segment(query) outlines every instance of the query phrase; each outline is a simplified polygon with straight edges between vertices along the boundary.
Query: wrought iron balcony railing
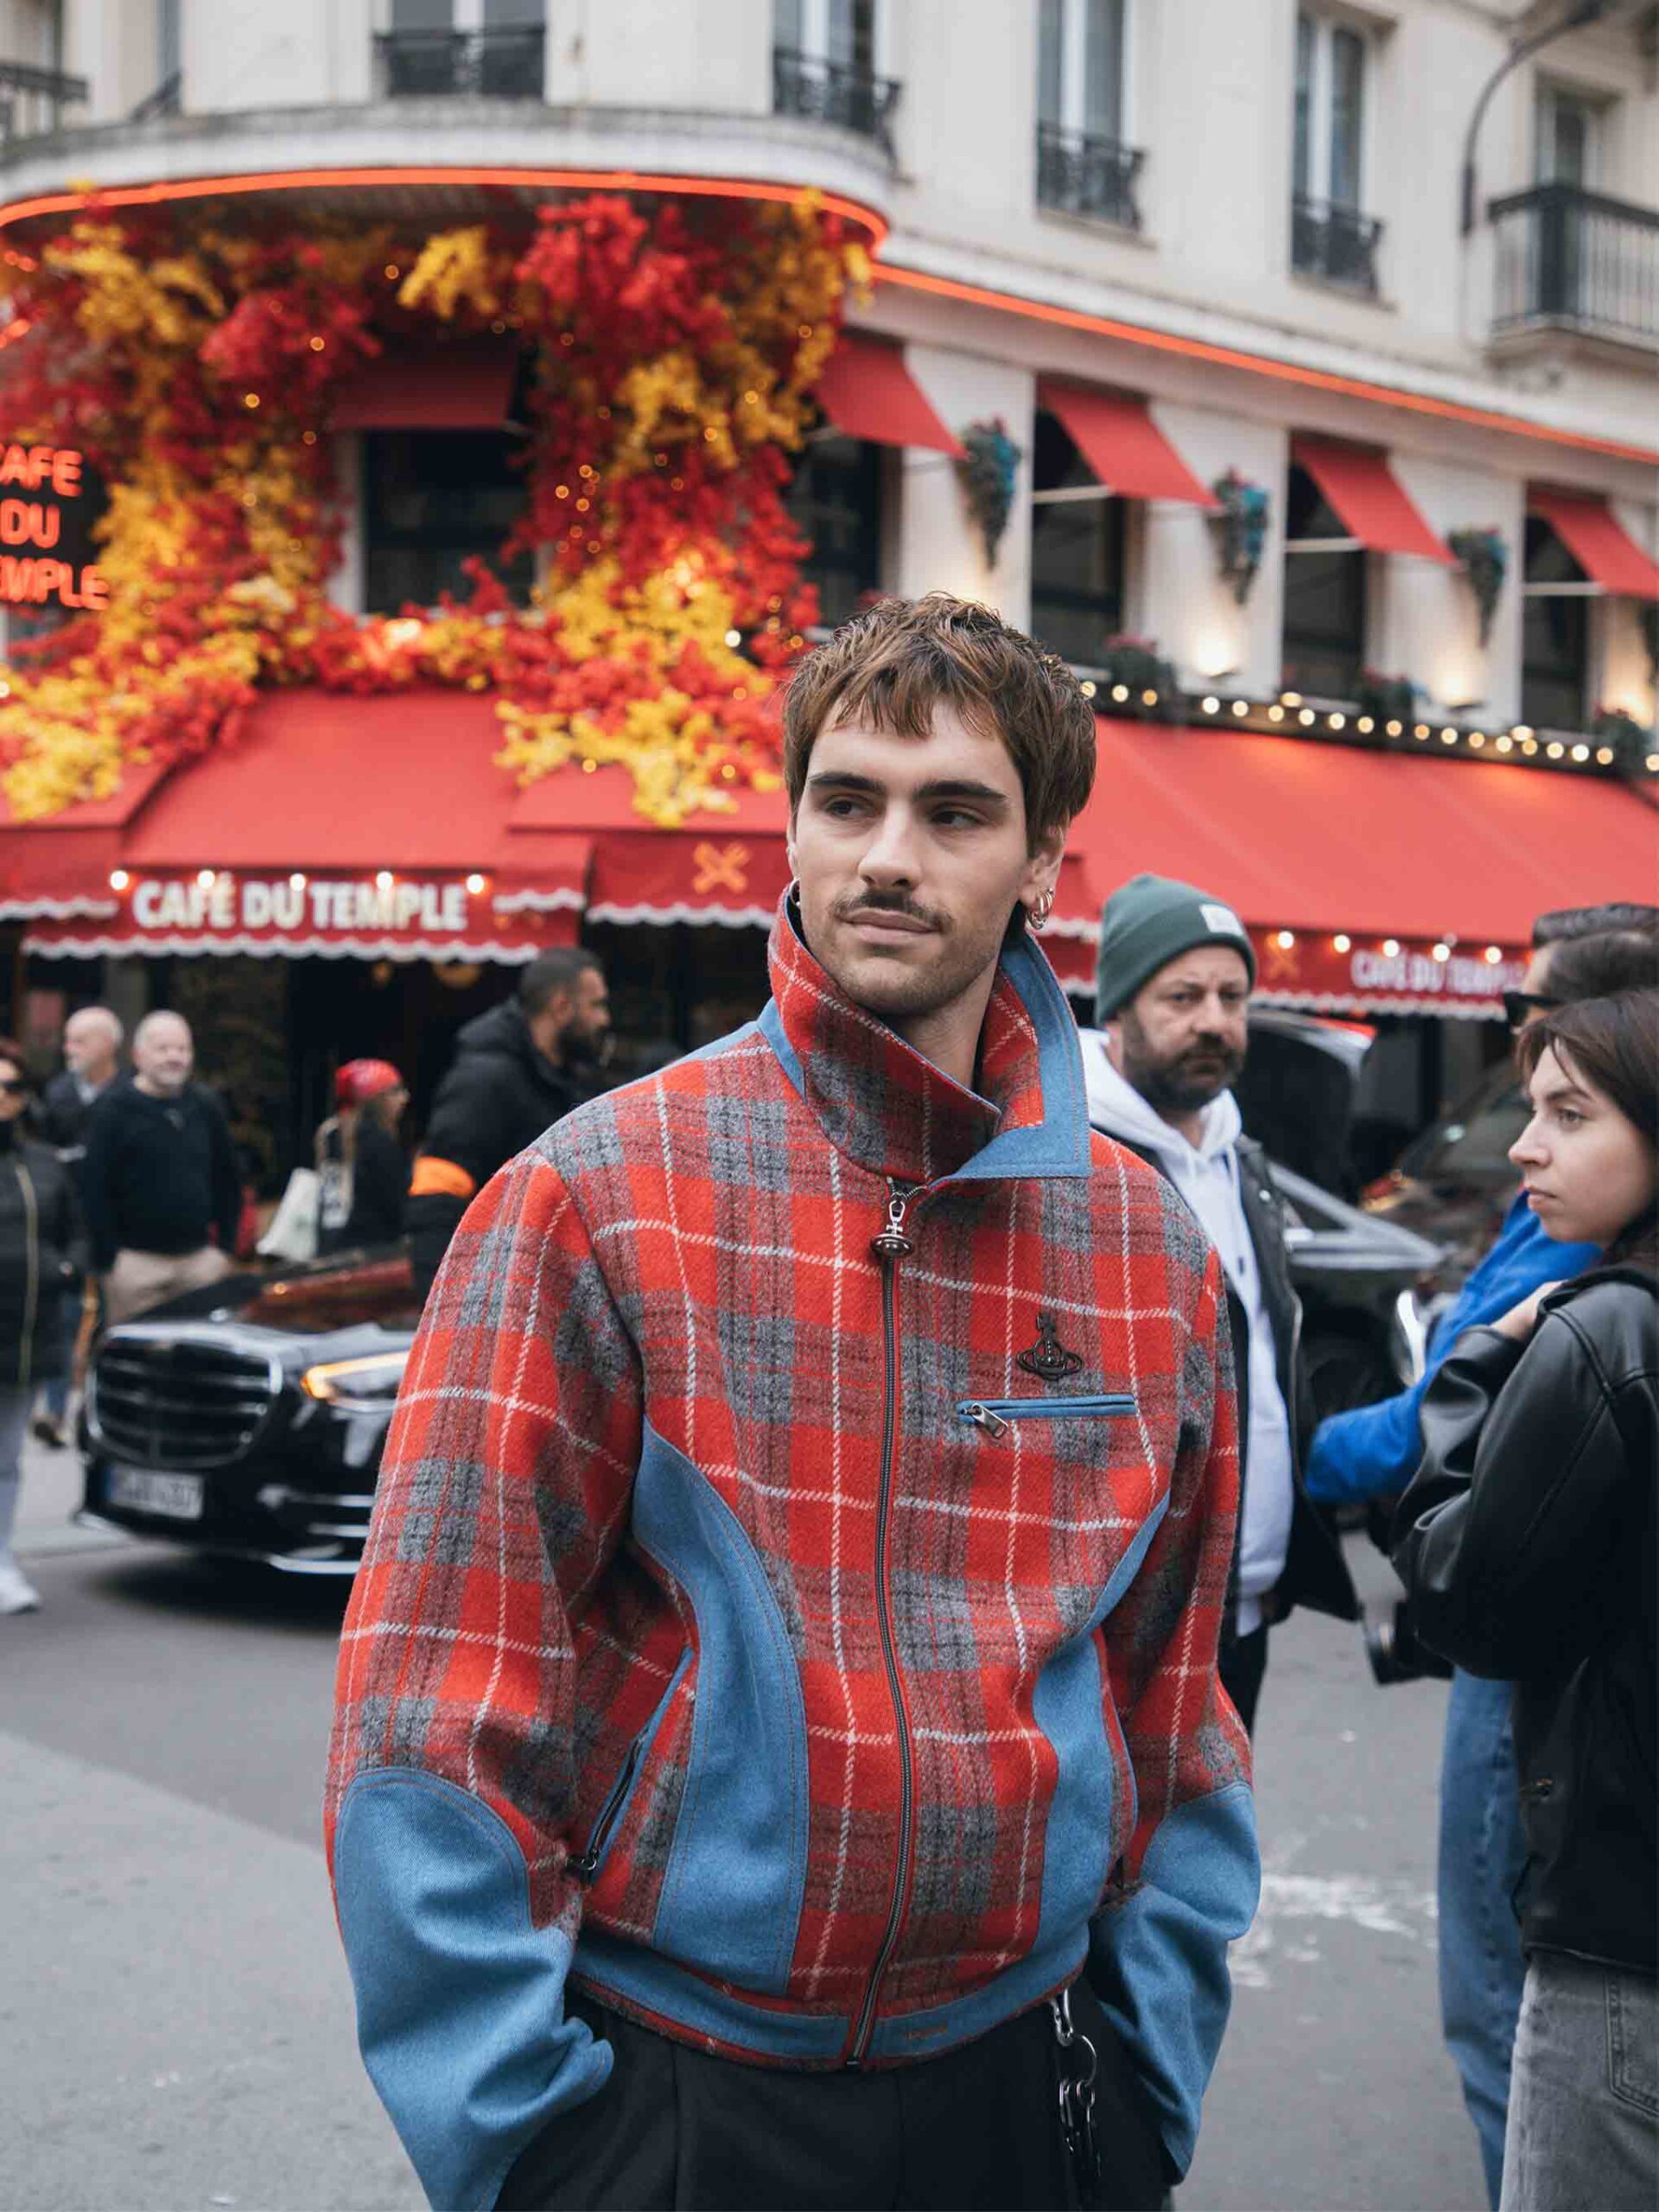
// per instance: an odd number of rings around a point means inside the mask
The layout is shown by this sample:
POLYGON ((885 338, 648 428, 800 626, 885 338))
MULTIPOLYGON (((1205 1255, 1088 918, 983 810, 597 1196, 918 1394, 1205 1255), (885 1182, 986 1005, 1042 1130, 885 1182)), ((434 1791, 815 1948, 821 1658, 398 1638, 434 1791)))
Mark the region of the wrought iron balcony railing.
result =
POLYGON ((181 106, 182 73, 175 71, 164 79, 131 111, 129 120, 140 123, 179 114, 181 106))
POLYGON ((541 99, 543 94, 545 27, 536 25, 471 31, 407 30, 376 34, 381 95, 387 98, 461 96, 541 99))
POLYGON ((25 141, 51 135, 63 127, 65 109, 86 103, 91 95, 87 80, 55 70, 14 61, 0 61, 0 160, 25 141))
POLYGON ((783 46, 773 48, 773 111, 833 124, 874 139, 893 156, 892 118, 901 90, 899 82, 783 46))
POLYGON ((1141 215, 1134 191, 1145 153, 1109 138, 1067 130, 1049 123, 1037 125, 1037 195, 1039 205, 1065 213, 1104 220, 1134 230, 1141 228, 1141 215))
POLYGON ((1659 211, 1605 197, 1571 184, 1550 182, 1490 202, 1496 250, 1495 334, 1505 334, 1533 326, 1564 327, 1649 345, 1659 343, 1659 211))
POLYGON ((1383 230, 1381 221, 1345 207, 1294 195, 1292 212, 1292 264, 1295 270, 1370 296, 1377 291, 1376 251, 1383 230))

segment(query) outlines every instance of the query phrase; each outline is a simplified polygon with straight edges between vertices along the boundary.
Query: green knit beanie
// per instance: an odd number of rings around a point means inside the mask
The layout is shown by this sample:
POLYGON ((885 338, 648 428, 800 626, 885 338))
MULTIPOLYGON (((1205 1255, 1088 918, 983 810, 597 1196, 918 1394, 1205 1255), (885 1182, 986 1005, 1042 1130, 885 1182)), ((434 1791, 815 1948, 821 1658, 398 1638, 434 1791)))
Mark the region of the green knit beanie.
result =
POLYGON ((1126 882, 1105 903, 1098 945, 1096 1020, 1103 1021, 1122 1007, 1160 969, 1188 950, 1213 944, 1237 950, 1245 962, 1252 988, 1255 979, 1255 956, 1248 933, 1233 909, 1192 885, 1144 873, 1126 882))

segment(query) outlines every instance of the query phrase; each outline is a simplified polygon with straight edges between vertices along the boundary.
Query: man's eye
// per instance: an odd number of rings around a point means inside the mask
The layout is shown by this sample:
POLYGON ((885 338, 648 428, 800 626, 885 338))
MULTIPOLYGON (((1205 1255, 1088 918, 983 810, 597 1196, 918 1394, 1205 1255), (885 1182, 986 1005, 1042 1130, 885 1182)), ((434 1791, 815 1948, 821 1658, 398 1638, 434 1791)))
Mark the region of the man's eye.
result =
POLYGON ((951 828, 976 825, 981 817, 967 810, 957 808, 944 808, 936 812, 932 818, 937 827, 951 828))
POLYGON ((821 803, 821 810, 830 818, 848 818, 859 810, 859 802, 849 796, 843 795, 824 798, 821 803))

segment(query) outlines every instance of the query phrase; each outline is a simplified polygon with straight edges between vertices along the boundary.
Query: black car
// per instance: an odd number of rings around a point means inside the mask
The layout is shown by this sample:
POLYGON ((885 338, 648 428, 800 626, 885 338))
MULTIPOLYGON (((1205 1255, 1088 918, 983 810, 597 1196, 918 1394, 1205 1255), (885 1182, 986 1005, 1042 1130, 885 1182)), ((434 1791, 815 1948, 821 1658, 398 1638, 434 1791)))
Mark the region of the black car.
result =
POLYGON ((404 1250, 347 1254, 272 1277, 241 1275, 174 1300, 105 1332, 91 1361, 81 1428, 86 1485, 80 1516, 207 1551, 254 1559, 293 1573, 353 1573, 361 1554, 387 1427, 420 1311, 404 1250))
MULTIPOLYGON (((241 1276, 188 1295, 108 1331, 92 1359, 82 1427, 86 1480, 82 1516, 206 1552, 249 1558, 291 1573, 351 1574, 360 1559, 384 1440, 419 1313, 405 1252, 350 1253, 272 1277, 241 1276)), ((1301 1176, 1280 1171, 1294 1273, 1305 1301, 1304 1354, 1317 1407, 1323 1413, 1389 1392, 1412 1378, 1417 1350, 1407 1319, 1412 1283, 1439 1260, 1438 1249, 1408 1232, 1369 1218, 1301 1176)))

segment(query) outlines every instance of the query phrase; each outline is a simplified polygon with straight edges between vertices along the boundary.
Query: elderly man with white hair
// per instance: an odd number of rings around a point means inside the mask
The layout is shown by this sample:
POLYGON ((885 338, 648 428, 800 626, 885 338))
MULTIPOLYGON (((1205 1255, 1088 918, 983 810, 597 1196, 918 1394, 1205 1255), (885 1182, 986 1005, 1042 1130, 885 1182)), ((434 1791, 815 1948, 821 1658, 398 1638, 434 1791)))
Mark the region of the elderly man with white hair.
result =
MULTIPOLYGON (((61 1036, 65 1068, 45 1084, 35 1116, 35 1131, 76 1179, 85 1153, 86 1130, 93 1106, 121 1074, 120 1052, 125 1032, 119 1017, 107 1006, 93 1005, 79 1007, 69 1016, 61 1036)), ((66 1441, 67 1408, 84 1309, 84 1291, 79 1282, 62 1294, 60 1319, 62 1360, 60 1370, 43 1386, 40 1410, 32 1425, 36 1438, 51 1446, 61 1447, 66 1441)))
POLYGON ((99 1099, 89 1121, 81 1188, 96 1269, 103 1275, 106 1321, 118 1322, 175 1295, 216 1281, 230 1270, 240 1207, 240 1175, 224 1109, 211 1093, 193 1083, 194 1045, 188 1024, 175 1012, 148 1014, 134 1033, 132 1083, 116 1085, 99 1099))

